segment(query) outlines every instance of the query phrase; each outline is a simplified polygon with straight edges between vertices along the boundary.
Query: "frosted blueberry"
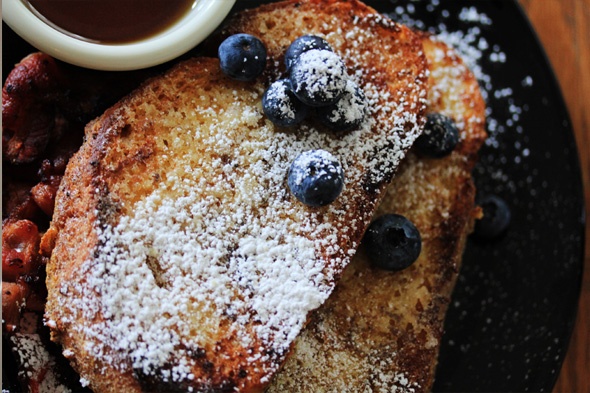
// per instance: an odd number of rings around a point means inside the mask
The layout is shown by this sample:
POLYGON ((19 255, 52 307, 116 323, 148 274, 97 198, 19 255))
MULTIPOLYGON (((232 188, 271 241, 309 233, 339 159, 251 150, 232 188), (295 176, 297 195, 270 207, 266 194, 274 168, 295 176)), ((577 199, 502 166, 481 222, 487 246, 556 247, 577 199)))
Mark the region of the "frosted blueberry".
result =
POLYGON ((335 103, 325 107, 318 108, 317 113, 318 119, 329 128, 335 131, 344 132, 357 128, 361 125, 367 114, 367 104, 365 96, 361 88, 356 83, 351 80, 347 80, 344 92, 340 98, 335 103))
POLYGON ((265 114, 275 125, 286 127, 298 124, 304 120, 308 113, 308 107, 299 101, 290 89, 290 85, 288 79, 282 79, 272 83, 265 92, 262 99, 262 107, 265 114))
POLYGON ((344 185, 344 174, 340 163, 336 157, 324 150, 319 149, 315 150, 305 151, 295 158, 290 167, 288 175, 288 186, 293 195, 301 202, 309 206, 317 207, 327 205, 333 202, 342 192, 344 185))
POLYGON ((287 49, 285 55, 285 63, 287 71, 289 71, 294 63, 299 57, 302 53, 314 49, 321 49, 325 50, 332 51, 332 49, 326 40, 318 36, 312 35, 305 35, 295 39, 287 49))
POLYGON ((292 66, 290 78, 292 90, 299 99, 307 105, 315 107, 330 105, 337 101, 343 93, 346 85, 347 77, 346 68, 341 58, 333 52, 325 50, 312 49, 301 54, 292 66))

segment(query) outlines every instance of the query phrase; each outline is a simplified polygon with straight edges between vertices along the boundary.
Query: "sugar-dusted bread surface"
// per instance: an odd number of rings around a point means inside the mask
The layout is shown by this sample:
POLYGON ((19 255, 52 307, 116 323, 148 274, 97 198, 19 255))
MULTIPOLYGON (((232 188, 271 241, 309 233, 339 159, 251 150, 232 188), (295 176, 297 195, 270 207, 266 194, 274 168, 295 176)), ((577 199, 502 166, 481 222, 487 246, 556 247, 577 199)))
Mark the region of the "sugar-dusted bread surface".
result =
MULTIPOLYGON (((85 143, 69 164, 56 199, 55 215, 43 242, 54 245, 48 265, 46 323, 85 383, 97 392, 118 391, 262 391, 285 360, 309 313, 324 303, 357 248, 364 231, 398 165, 420 131, 425 105, 427 76, 425 59, 418 36, 355 1, 280 2, 245 14, 251 23, 271 13, 285 21, 260 34, 270 53, 268 72, 254 82, 236 82, 221 74, 218 59, 196 58, 180 63, 161 76, 148 81, 87 126, 85 143), (278 129, 262 114, 261 97, 269 82, 281 73, 277 65, 289 39, 308 33, 322 34, 345 60, 351 77, 359 83, 369 100, 369 115, 360 128, 341 135, 306 123, 294 129, 278 129), (287 189, 286 176, 291 161, 302 151, 320 148, 327 150, 340 160, 346 177, 344 191, 335 202, 323 208, 310 208, 297 201, 287 189), (299 24, 300 17, 312 23, 299 24)), ((251 28, 234 23, 234 28, 251 28)))
POLYGON ((404 215, 414 222, 421 234, 423 247, 419 259, 406 270, 390 272, 371 267, 362 247, 346 270, 334 293, 313 315, 310 322, 297 340, 292 354, 270 387, 269 392, 428 392, 432 386, 446 311, 460 266, 463 249, 477 211, 474 205, 475 190, 471 177, 477 151, 485 138, 485 106, 476 80, 455 52, 443 43, 424 35, 423 42, 430 69, 428 111, 444 113, 455 121, 461 133, 461 142, 451 155, 441 159, 427 158, 411 152, 403 163, 376 214, 395 213, 404 215))

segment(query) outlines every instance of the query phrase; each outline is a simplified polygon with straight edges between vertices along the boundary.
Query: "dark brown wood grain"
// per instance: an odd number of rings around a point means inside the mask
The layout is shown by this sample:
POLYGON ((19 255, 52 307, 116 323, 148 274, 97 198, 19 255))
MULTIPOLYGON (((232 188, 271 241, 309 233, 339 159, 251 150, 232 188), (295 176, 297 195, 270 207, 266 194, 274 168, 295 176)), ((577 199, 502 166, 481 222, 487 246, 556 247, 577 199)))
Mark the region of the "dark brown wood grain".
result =
MULTIPOLYGON (((583 175, 586 212, 590 212, 590 0, 519 0, 522 6, 532 23, 543 45, 558 79, 570 114, 577 143, 583 175)), ((584 259, 585 263, 581 297, 579 304, 578 315, 571 342, 555 388, 553 392, 590 392, 590 220, 587 213, 586 222, 586 247, 584 259)))

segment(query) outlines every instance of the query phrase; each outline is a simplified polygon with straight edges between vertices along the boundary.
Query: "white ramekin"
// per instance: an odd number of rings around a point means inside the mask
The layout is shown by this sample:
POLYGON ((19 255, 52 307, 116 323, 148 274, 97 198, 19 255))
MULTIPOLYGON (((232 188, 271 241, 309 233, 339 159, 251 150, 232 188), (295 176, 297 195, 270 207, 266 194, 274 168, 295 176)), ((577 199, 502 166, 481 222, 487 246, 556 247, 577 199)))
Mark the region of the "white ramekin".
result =
POLYGON ((103 44, 89 42, 61 32, 51 26, 38 17, 23 0, 2 0, 2 19, 19 35, 25 40, 38 49, 60 60, 80 66, 99 70, 120 71, 144 68, 160 64, 179 56, 196 46, 215 30, 227 15, 234 4, 236 0, 197 0, 194 6, 187 14, 165 30, 156 35, 133 43, 117 44, 103 44))

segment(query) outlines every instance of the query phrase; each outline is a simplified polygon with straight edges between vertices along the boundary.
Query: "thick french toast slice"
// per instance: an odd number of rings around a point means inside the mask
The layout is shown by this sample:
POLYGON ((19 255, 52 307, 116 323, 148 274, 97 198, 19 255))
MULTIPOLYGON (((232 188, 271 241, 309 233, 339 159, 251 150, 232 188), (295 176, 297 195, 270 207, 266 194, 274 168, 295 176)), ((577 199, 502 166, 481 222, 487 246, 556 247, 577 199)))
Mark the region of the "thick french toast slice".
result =
POLYGON ((408 154, 376 214, 395 213, 404 215, 414 222, 422 235, 422 251, 418 260, 406 270, 391 272, 370 267, 362 246, 347 269, 333 294, 313 315, 310 322, 297 340, 293 352, 271 385, 268 392, 428 392, 432 387, 445 314, 459 269, 464 245, 477 212, 474 202, 475 189, 471 177, 478 150, 485 138, 485 106, 476 80, 453 49, 424 35, 423 42, 430 69, 428 111, 440 112, 453 118, 461 132, 461 142, 451 155, 440 159, 425 158, 412 151, 408 154))
POLYGON ((427 74, 426 63, 419 37, 408 29, 392 23, 358 2, 286 2, 248 13, 252 16, 275 10, 285 21, 260 35, 269 50, 268 72, 256 82, 237 82, 220 73, 218 59, 194 58, 179 64, 161 76, 147 82, 87 126, 85 143, 69 163, 57 196, 53 222, 43 240, 54 247, 48 264, 46 322, 84 382, 96 391, 257 391, 263 389, 283 362, 309 315, 328 297, 359 244, 362 235, 402 157, 419 134, 425 107, 427 74), (356 79, 370 102, 368 118, 359 129, 339 135, 307 123, 292 129, 277 128, 262 114, 261 97, 270 80, 275 77, 280 49, 292 38, 310 32, 296 18, 312 20, 346 62, 352 78, 356 79), (335 202, 322 208, 306 207, 289 193, 285 180, 290 163, 302 150, 325 148, 340 160, 346 177, 344 190, 335 202))

